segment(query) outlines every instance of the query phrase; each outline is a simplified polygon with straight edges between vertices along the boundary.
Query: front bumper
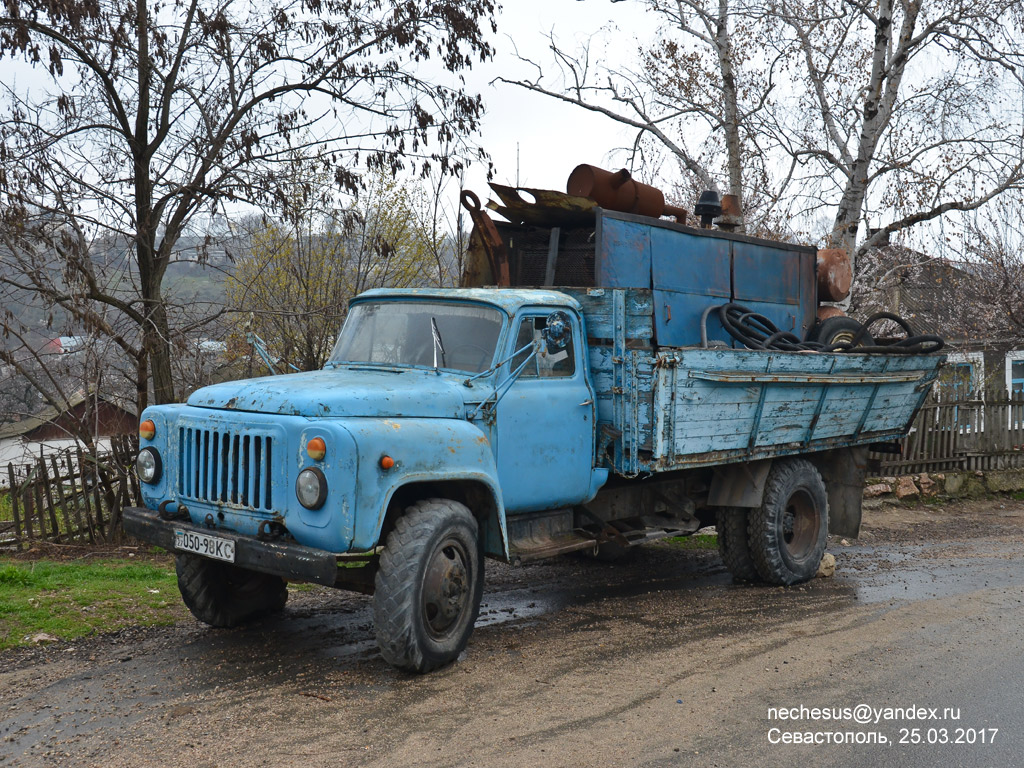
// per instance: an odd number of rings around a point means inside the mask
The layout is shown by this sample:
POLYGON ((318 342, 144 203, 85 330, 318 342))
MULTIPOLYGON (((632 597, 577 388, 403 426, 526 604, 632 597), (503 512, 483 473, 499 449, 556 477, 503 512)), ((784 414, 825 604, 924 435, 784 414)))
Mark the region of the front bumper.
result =
POLYGON ((143 508, 132 507, 123 509, 123 528, 128 535, 163 548, 171 552, 175 550, 175 529, 215 535, 235 542, 235 565, 248 570, 279 576, 287 580, 309 582, 332 586, 337 583, 339 571, 336 556, 332 553, 292 543, 262 540, 255 537, 217 530, 213 531, 186 521, 162 519, 156 511, 143 508))

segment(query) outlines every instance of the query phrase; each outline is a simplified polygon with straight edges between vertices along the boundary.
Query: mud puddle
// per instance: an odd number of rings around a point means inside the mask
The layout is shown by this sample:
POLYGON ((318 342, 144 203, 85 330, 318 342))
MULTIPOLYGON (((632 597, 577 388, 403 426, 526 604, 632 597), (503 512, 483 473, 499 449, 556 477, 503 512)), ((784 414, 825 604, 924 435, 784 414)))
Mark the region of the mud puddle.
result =
POLYGON ((932 545, 870 546, 861 545, 844 548, 837 556, 837 578, 854 586, 856 598, 865 603, 926 600, 957 596, 996 586, 1003 588, 1024 586, 1024 562, 1019 557, 1019 546, 1000 541, 972 541, 960 543, 952 548, 937 548, 932 545))

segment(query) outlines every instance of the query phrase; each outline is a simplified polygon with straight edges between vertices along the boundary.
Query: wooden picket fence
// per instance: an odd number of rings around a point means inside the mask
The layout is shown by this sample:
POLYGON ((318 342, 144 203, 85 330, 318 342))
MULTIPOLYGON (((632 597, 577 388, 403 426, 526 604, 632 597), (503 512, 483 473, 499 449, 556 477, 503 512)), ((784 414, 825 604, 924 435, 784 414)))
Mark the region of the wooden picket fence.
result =
POLYGON ((988 391, 982 396, 969 396, 953 401, 929 401, 922 407, 915 420, 910 433, 902 442, 902 454, 873 454, 874 458, 880 459, 884 475, 914 474, 923 472, 1004 470, 1024 467, 1024 393, 997 391, 988 391))
POLYGON ((40 457, 35 463, 23 465, 8 464, 9 494, 12 520, 0 521, 0 546, 27 547, 36 541, 89 544, 117 542, 121 539, 121 511, 125 506, 141 505, 141 496, 133 462, 137 449, 137 436, 123 435, 114 437, 109 451, 96 455, 80 450, 68 450, 40 457))

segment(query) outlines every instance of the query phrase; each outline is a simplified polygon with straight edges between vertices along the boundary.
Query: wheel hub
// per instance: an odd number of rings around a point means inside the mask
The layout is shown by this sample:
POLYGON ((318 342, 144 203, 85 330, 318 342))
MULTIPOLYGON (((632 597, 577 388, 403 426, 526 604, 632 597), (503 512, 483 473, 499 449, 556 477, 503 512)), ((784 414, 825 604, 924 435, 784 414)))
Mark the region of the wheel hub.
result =
POLYGON ((467 565, 468 559, 465 552, 457 542, 449 541, 438 547, 428 564, 423 585, 423 604, 426 623, 432 633, 439 636, 445 633, 455 625, 465 609, 468 601, 469 575, 467 565))
POLYGON ((814 550, 817 540, 819 521, 819 516, 812 499, 803 491, 798 491, 788 501, 781 522, 783 545, 793 559, 801 559, 814 550))

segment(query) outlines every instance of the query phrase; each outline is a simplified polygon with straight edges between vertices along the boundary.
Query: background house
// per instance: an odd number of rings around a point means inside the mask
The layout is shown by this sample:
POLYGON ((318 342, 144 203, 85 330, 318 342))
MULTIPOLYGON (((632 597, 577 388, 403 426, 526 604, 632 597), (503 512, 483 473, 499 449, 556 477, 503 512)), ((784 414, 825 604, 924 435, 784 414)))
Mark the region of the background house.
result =
POLYGON ((100 450, 108 450, 111 436, 134 433, 137 428, 137 418, 135 414, 100 394, 79 391, 72 395, 67 408, 62 411, 49 406, 32 415, 0 425, 0 488, 8 485, 7 464, 25 464, 35 460, 40 456, 46 456, 69 449, 73 452, 82 444, 75 437, 83 425, 87 425, 90 434, 100 450))
MULTIPOLYGON (((1024 332, 1016 326, 997 300, 1001 279, 992 268, 984 264, 935 258, 902 246, 887 245, 870 250, 858 260, 858 273, 852 292, 848 313, 860 321, 879 311, 893 312, 908 321, 915 333, 938 335, 946 341, 948 362, 935 389, 938 399, 953 399, 994 389, 1024 392, 1024 332)), ((880 336, 895 331, 895 324, 884 324, 875 329, 880 336)))

